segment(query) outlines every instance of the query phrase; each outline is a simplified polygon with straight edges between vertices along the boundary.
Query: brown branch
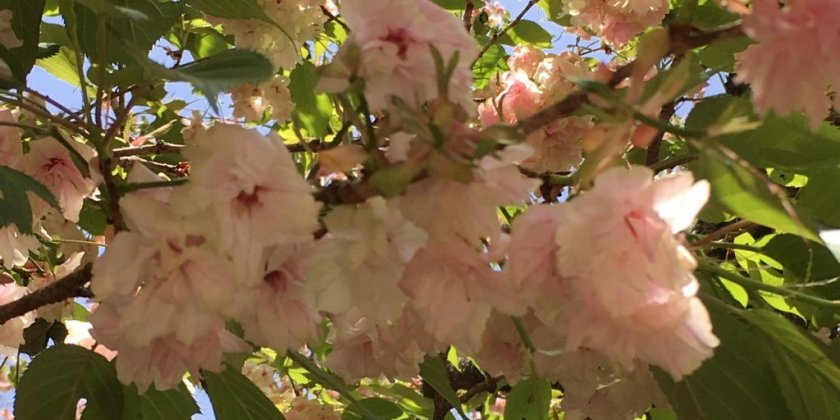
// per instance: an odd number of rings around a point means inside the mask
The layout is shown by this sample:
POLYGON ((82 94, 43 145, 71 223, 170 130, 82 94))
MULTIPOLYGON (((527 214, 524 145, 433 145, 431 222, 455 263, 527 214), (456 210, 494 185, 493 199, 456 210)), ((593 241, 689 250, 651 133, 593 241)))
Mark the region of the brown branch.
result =
POLYGON ((60 279, 46 286, 7 304, 0 306, 0 325, 16 317, 24 315, 29 312, 50 304, 61 302, 67 299, 81 296, 90 297, 90 291, 85 288, 85 284, 89 282, 92 276, 91 268, 91 264, 89 263, 79 269, 60 279))
POLYGON ((494 45, 498 42, 499 38, 505 34, 509 30, 520 22, 524 16, 537 2, 537 0, 530 0, 520 13, 506 26, 501 31, 494 33, 490 40, 482 48, 475 59, 472 63, 471 67, 474 67, 483 55, 494 45))
POLYGON ((466 0, 465 8, 464 9, 464 13, 462 17, 463 23, 465 28, 468 33, 472 30, 472 16, 474 9, 474 4, 473 0, 466 0))
POLYGON ((754 225, 754 223, 747 220, 741 220, 727 225, 715 231, 708 234, 691 245, 691 248, 695 249, 704 247, 715 241, 722 239, 728 235, 754 225))
MULTIPOLYGON (((665 131, 659 130, 651 143, 647 146, 646 161, 646 166, 652 166, 658 162, 661 148, 661 145, 665 135, 665 131)), ((662 121, 670 121, 676 111, 676 102, 669 102, 662 106, 660 111, 659 118, 662 121)))
POLYGON ((117 148, 113 150, 113 158, 122 158, 130 156, 136 156, 150 154, 178 153, 182 150, 184 146, 180 145, 163 142, 157 142, 157 143, 139 146, 117 148))
MULTIPOLYGON (((700 47, 716 41, 740 37, 744 35, 741 26, 737 26, 713 32, 702 32, 693 27, 687 26, 672 25, 669 29, 670 37, 670 46, 668 55, 674 54, 681 55, 692 49, 700 47)), ((526 135, 539 129, 558 119, 570 116, 579 109, 590 102, 587 94, 581 90, 569 95, 564 99, 527 118, 521 119, 515 126, 522 134, 526 135)), ((631 74, 635 62, 631 62, 616 69, 613 75, 607 84, 610 88, 614 88, 631 74)))
POLYGON ((335 21, 339 25, 344 28, 344 30, 348 33, 352 32, 349 27, 335 15, 330 12, 325 6, 321 5, 320 9, 324 15, 328 17, 327 23, 331 21, 335 21))

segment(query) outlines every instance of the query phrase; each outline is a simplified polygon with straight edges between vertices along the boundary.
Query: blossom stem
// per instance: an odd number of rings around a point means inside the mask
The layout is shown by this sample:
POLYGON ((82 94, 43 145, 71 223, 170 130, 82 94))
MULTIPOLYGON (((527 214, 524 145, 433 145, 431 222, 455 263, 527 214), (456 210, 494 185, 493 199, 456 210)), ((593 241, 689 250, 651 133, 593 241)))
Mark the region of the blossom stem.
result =
POLYGON ((534 344, 527 332, 520 318, 515 316, 511 318, 523 344, 530 353, 535 353, 536 349, 534 344))
POLYGON ((821 306, 838 308, 840 305, 840 301, 828 300, 783 287, 775 286, 751 279, 722 268, 713 263, 705 261, 699 261, 698 270, 706 272, 730 281, 748 289, 764 291, 776 294, 801 301, 815 304, 821 306))

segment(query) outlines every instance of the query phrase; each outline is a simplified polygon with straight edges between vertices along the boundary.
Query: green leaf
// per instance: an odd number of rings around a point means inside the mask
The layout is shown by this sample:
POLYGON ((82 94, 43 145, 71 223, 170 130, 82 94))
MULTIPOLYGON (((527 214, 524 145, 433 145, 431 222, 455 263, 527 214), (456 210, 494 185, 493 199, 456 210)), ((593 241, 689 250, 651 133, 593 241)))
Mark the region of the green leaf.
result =
MULTIPOLYGON (((758 167, 770 167, 805 174, 840 167, 840 128, 827 123, 822 124, 817 132, 812 132, 805 117, 801 115, 795 115, 783 118, 771 115, 765 118, 759 127, 746 132, 729 135, 721 138, 719 142, 758 167)), ((745 102, 744 98, 731 100, 745 102)))
POLYGON ((49 322, 42 318, 37 318, 35 322, 27 327, 23 332, 24 343, 20 346, 19 351, 27 354, 31 356, 35 356, 45 349, 50 338, 57 344, 63 343, 68 333, 67 329, 61 322, 57 321, 49 322))
POLYGON ((200 90, 211 99, 210 103, 214 105, 216 95, 229 88, 246 83, 258 84, 270 78, 274 72, 273 65, 263 56, 255 52, 241 49, 231 49, 223 52, 194 62, 175 69, 169 69, 153 63, 149 64, 151 69, 167 79, 175 81, 185 81, 191 83, 196 89, 200 90))
POLYGON ((234 369, 226 366, 221 373, 205 372, 204 376, 206 380, 207 390, 217 419, 222 420, 281 420, 285 418, 268 398, 263 394, 261 390, 246 377, 234 369))
POLYGON ((293 114, 294 121, 312 135, 316 137, 325 137, 329 131, 329 121, 332 114, 332 103, 327 94, 316 94, 319 77, 317 70, 311 62, 305 61, 295 66, 290 75, 289 89, 292 99, 295 103, 295 108, 293 114))
POLYGON ((535 22, 527 20, 522 20, 514 26, 506 33, 515 44, 528 43, 540 48, 552 48, 552 35, 544 28, 535 22))
POLYGON ((200 411, 198 406, 183 383, 180 383, 177 388, 159 392, 153 385, 140 395, 134 384, 123 386, 123 393, 125 397, 125 404, 123 416, 123 420, 155 420, 188 419, 200 411))
POLYGON ((786 208, 782 203, 782 197, 770 190, 776 185, 767 180, 761 179, 752 171, 746 168, 739 162, 712 147, 705 147, 699 151, 699 159, 688 166, 699 179, 705 179, 710 182, 713 200, 730 213, 756 223, 786 232, 794 233, 811 240, 819 240, 813 229, 794 219, 791 208, 786 208))
POLYGON ((369 419, 372 414, 375 419, 387 420, 403 418, 404 414, 401 408, 391 401, 381 398, 366 398, 350 404, 340 418, 344 420, 369 419))
POLYGON ((840 212, 837 211, 837 204, 840 199, 840 185, 837 181, 840 174, 840 169, 829 169, 815 172, 809 176, 808 183, 800 192, 798 196, 797 207, 810 218, 821 225, 836 228, 840 227, 840 212))
POLYGON ((735 54, 744 51, 750 43, 749 37, 738 37, 713 43, 705 47, 698 52, 699 61, 710 70, 716 72, 720 71, 729 72, 734 72, 735 54))
MULTIPOLYGON (((473 76, 475 80, 475 87, 480 89, 487 86, 493 76, 498 72, 509 69, 506 61, 508 56, 503 47, 495 43, 477 60, 473 66, 473 76)), ((488 39, 483 42, 489 42, 488 39)))
POLYGON ((551 400, 551 386, 549 382, 544 379, 536 377, 532 377, 521 381, 512 388, 506 402, 504 414, 504 419, 519 420, 543 420, 547 419, 551 400))
POLYGON ((45 350, 35 357, 23 375, 17 388, 14 406, 15 417, 20 420, 65 419, 74 419, 78 401, 82 398, 86 398, 85 418, 94 413, 105 419, 118 419, 122 418, 123 402, 122 388, 117 378, 116 371, 113 364, 99 354, 75 345, 60 345, 45 350))
POLYGON ((707 360, 694 372, 677 383, 669 374, 659 369, 654 369, 653 373, 680 419, 774 420, 791 417, 784 403, 764 349, 758 345, 760 337, 746 322, 730 314, 722 302, 708 300, 706 305, 711 316, 714 332, 721 342, 711 359, 707 360))
POLYGON ((466 417, 462 412, 460 399, 450 383, 446 366, 444 361, 440 357, 426 355, 424 360, 420 365, 420 374, 421 378, 447 401, 451 404, 462 417, 466 417))
POLYGON ((30 234, 32 233, 32 209, 27 192, 33 193, 55 208, 59 208, 59 205, 52 193, 43 185, 33 178, 26 174, 5 166, 0 166, 0 228, 14 223, 20 232, 30 234))
POLYGON ((537 4, 546 14, 546 17, 553 22, 560 24, 564 21, 560 19, 566 16, 562 0, 539 0, 537 4))
POLYGON ((130 45, 133 50, 147 53, 159 38, 160 40, 179 19, 181 9, 178 2, 159 2, 155 0, 109 0, 109 9, 100 9, 96 10, 78 4, 75 9, 78 19, 77 31, 81 50, 95 62, 116 62, 134 64, 134 57, 122 46, 130 45), (105 24, 106 33, 99 34, 99 24, 105 24))
POLYGON ((790 234, 781 234, 773 237, 762 249, 765 254, 782 264, 786 274, 792 274, 797 280, 810 282, 830 279, 840 276, 840 265, 827 248, 818 243, 808 241, 790 234))
POLYGON ((744 313, 743 317, 765 335, 763 342, 771 357, 771 363, 788 406, 794 418, 809 419, 831 418, 840 411, 840 368, 827 355, 824 349, 811 337, 806 336, 802 331, 787 320, 769 311, 756 309, 744 313))
POLYGON ((242 19, 256 19, 265 21, 268 23, 273 23, 264 10, 255 0, 186 0, 186 2, 195 8, 209 15, 223 18, 242 19))
POLYGON ((0 10, 12 10, 11 29, 14 33, 15 38, 21 41, 21 45, 7 50, 6 46, 0 45, 0 54, 10 69, 14 80, 12 84, 24 85, 27 77, 37 59, 40 30, 40 23, 46 0, 0 0, 0 10))
POLYGON ((50 57, 37 60, 38 65, 57 78, 66 82, 75 87, 80 87, 79 76, 77 70, 77 60, 75 54, 71 48, 61 46, 58 53, 50 57))

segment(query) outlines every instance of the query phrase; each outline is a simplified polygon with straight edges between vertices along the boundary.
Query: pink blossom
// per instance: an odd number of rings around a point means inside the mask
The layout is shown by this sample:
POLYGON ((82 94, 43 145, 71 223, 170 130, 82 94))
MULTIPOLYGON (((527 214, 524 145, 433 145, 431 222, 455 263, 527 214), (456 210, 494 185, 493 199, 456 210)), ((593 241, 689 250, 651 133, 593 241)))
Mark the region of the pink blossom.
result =
POLYGON ((16 225, 10 224, 0 228, 0 259, 2 259, 2 264, 8 271, 14 267, 23 265, 28 261, 30 252, 39 250, 40 244, 37 238, 31 235, 21 233, 16 225))
POLYGON ((366 81, 366 96, 372 110, 381 110, 388 107, 391 96, 398 96, 411 105, 420 104, 437 96, 437 76, 430 49, 434 45, 446 61, 458 52, 459 60, 450 82, 449 91, 450 99, 469 108, 471 97, 470 86, 472 77, 470 66, 478 51, 477 43, 465 30, 462 23, 453 15, 428 0, 388 0, 383 3, 378 0, 346 0, 341 3, 343 16, 352 31, 346 44, 357 47, 360 60, 359 75, 366 81))
MULTIPOLYGON (((14 126, 0 125, 0 165, 14 167, 16 167, 19 160, 23 154, 21 143, 20 129, 14 126)), ((0 122, 14 123, 18 121, 10 110, 4 108, 0 108, 0 122)))
POLYGON ((508 72, 504 80, 505 89, 492 101, 488 100, 480 105, 479 110, 482 124, 486 126, 496 123, 503 119, 507 123, 515 123, 521 118, 527 117, 533 114, 538 110, 541 98, 541 92, 535 84, 530 80, 526 74, 519 72, 508 72))
POLYGON ((469 243, 477 243, 478 239, 486 237, 495 238, 500 233, 497 207, 509 204, 517 204, 529 200, 530 194, 537 188, 539 181, 527 178, 519 172, 514 162, 524 160, 531 152, 528 146, 519 145, 508 147, 497 156, 485 156, 479 163, 478 167, 472 171, 473 181, 468 183, 458 180, 441 177, 432 177, 409 185, 406 194, 400 199, 400 208, 407 219, 426 231, 431 238, 448 240, 454 237, 459 237, 469 243), (453 207, 452 203, 460 203, 453 207))
POLYGON ((304 288, 303 267, 306 255, 311 251, 311 247, 278 246, 266 254, 260 282, 249 286, 240 286, 236 293, 238 302, 234 316, 241 324, 249 340, 281 351, 300 347, 308 341, 317 339, 322 319, 311 296, 306 293, 304 288))
POLYGON ((367 377, 376 377, 383 375, 389 378, 410 379, 418 374, 419 365, 426 351, 421 343, 425 335, 417 318, 410 312, 405 312, 390 325, 375 324, 363 316, 361 312, 354 308, 334 317, 335 335, 331 340, 334 345, 333 351, 328 355, 325 365, 347 380, 354 381, 367 377))
MULTIPOLYGON (((94 181, 84 176, 77 167, 73 160, 69 151, 56 139, 49 137, 30 142, 30 152, 23 157, 22 169, 47 187, 57 199, 64 217, 70 221, 77 222, 84 199, 92 194, 96 187, 94 181)), ((94 157, 95 153, 89 146, 70 140, 72 147, 88 162, 94 157)), ((47 209, 44 202, 41 211, 42 215, 47 209)))
POLYGON ((363 315, 375 323, 384 323, 395 320, 402 312, 406 297, 398 287, 406 265, 426 240, 426 233, 406 220, 401 214, 396 203, 386 203, 382 198, 376 198, 358 206, 342 206, 335 209, 323 220, 330 234, 321 240, 308 265, 308 287, 317 298, 319 308, 329 312, 341 312, 357 306, 363 315))
POLYGON ((515 46, 507 62, 511 72, 518 73, 520 72, 532 78, 540 62, 545 58, 546 54, 540 49, 530 44, 521 44, 516 46, 515 46))
POLYGON ((258 282, 259 260, 265 247, 281 243, 307 241, 318 227, 318 214, 320 206, 311 195, 311 188, 298 173, 290 155, 280 139, 265 137, 254 131, 233 125, 218 124, 197 135, 196 145, 186 152, 192 160, 190 181, 173 200, 174 206, 187 217, 204 219, 207 236, 221 251, 230 253, 243 278, 258 282))
POLYGON ((667 0, 572 0, 565 4, 566 11, 572 16, 572 22, 581 27, 590 29, 607 42, 616 46, 622 46, 628 42, 637 34, 649 27, 659 24, 669 11, 669 4, 667 0))
POLYGON ((662 408, 668 408, 668 403, 649 370, 647 365, 637 362, 628 369, 615 366, 599 354, 587 349, 582 349, 564 354, 554 361, 564 387, 564 396, 561 405, 568 419, 573 420, 589 418, 594 420, 609 419, 633 419, 644 413, 653 405, 662 408))
MULTIPOLYGON (((8 356, 12 356, 17 353, 18 347, 24 342, 23 337, 23 330, 31 324, 35 318, 35 312, 30 312, 26 314, 9 320, 0 326, 0 353, 4 353, 8 356)), ((0 305, 4 305, 21 298, 28 293, 27 289, 12 282, 0 284, 0 305)))
POLYGON ((441 343, 451 343, 468 352, 474 352, 480 348, 485 326, 494 307, 494 303, 504 294, 498 290, 504 279, 500 273, 493 271, 482 254, 461 240, 456 239, 446 242, 431 243, 419 251, 407 267, 401 285, 403 289, 410 299, 410 305, 421 318, 426 331, 441 343))
POLYGON ((559 248, 557 255, 558 268, 571 291, 566 324, 568 338, 566 348, 589 347, 630 369, 634 358, 661 366, 677 379, 697 368, 719 342, 712 333, 708 314, 696 296, 698 285, 692 274, 695 264, 694 258, 673 236, 674 231, 685 228, 708 198, 709 185, 704 181, 693 184, 690 173, 679 173, 672 179, 654 181, 650 169, 635 167, 628 171, 617 167, 606 171, 597 178, 593 189, 563 206, 563 220, 556 237, 559 248), (596 256, 597 264, 580 263, 596 256), (589 238, 585 243, 579 240, 583 237, 589 238))
MULTIPOLYGON (((812 128, 816 129, 827 116, 831 107, 827 94, 827 86, 840 87, 840 63, 836 52, 840 42, 840 28, 836 25, 840 18, 840 3, 836 0, 797 0, 787 2, 788 6, 782 8, 776 0, 756 0, 753 12, 744 18, 744 31, 757 42, 738 56, 737 72, 739 81, 749 83, 752 89, 753 102, 760 113, 765 114, 772 110, 782 115, 788 115, 795 111, 801 111, 809 118, 812 128), (791 88, 790 80, 797 80, 796 88, 791 88)), ((840 99, 835 95, 834 107, 840 110, 840 99)))
POLYGON ((226 352, 247 352, 252 348, 224 329, 224 322, 220 320, 209 328, 202 330, 199 336, 188 345, 170 334, 156 338, 146 343, 135 343, 127 340, 129 337, 120 325, 121 310, 111 305, 100 305, 89 318, 95 327, 90 331, 94 339, 112 349, 118 350, 119 356, 116 360, 117 376, 122 383, 134 383, 142 393, 153 383, 158 390, 172 389, 181 383, 184 374, 188 372, 195 378, 199 378, 201 369, 217 372, 221 370, 222 354, 226 352))
POLYGON ((287 420, 341 420, 339 414, 329 407, 321 404, 318 399, 309 399, 306 397, 298 397, 292 400, 290 409, 283 414, 287 420))

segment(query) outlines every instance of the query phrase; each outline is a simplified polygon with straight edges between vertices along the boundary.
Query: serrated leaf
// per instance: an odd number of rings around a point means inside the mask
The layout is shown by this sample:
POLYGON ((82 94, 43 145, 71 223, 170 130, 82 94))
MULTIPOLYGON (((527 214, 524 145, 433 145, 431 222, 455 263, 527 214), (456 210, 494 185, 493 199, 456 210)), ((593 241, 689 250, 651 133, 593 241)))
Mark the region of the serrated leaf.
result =
POLYGON ((711 189, 713 200, 730 213, 759 224, 777 229, 783 232, 790 232, 811 240, 819 240, 816 234, 812 228, 795 219, 791 211, 782 204, 782 197, 770 190, 770 181, 762 179, 738 162, 731 159, 720 151, 708 147, 699 151, 699 159, 688 166, 699 179, 707 179, 711 184, 711 189))
POLYGON ((510 29, 505 35, 508 35, 515 45, 526 43, 531 44, 540 48, 552 48, 552 35, 544 28, 535 22, 527 20, 522 20, 510 29))
POLYGON ((707 360, 695 371, 677 383, 662 369, 654 369, 653 373, 680 419, 774 420, 785 418, 791 418, 770 368, 770 363, 761 346, 757 346, 760 336, 742 320, 728 313, 722 303, 714 304, 710 302, 707 307, 711 316, 714 332, 721 342, 711 359, 707 360))
POLYGON ((58 209, 59 205, 52 193, 42 184, 33 178, 26 174, 5 166, 0 166, 0 228, 14 223, 21 233, 31 234, 33 218, 31 205, 26 192, 32 192, 53 207, 58 209))
POLYGON ((240 49, 230 49, 223 52, 194 62, 175 69, 169 69, 154 63, 149 63, 149 68, 168 80, 189 82, 197 89, 201 91, 211 99, 210 103, 215 105, 215 98, 220 92, 235 86, 248 83, 258 84, 270 78, 274 72, 274 68, 268 59, 256 52, 240 49))
POLYGON ((81 50, 95 62, 117 62, 135 65, 131 52, 125 50, 122 45, 129 45, 135 50, 147 53, 158 39, 165 35, 170 28, 177 22, 180 15, 180 3, 170 2, 160 2, 153 0, 112 0, 107 3, 110 8, 104 11, 97 11, 81 4, 76 5, 75 12, 78 19, 77 32, 81 50), (99 24, 104 24, 107 33, 99 34, 99 24))
POLYGON ((205 372, 204 376, 206 380, 207 390, 217 419, 222 420, 283 420, 284 416, 255 384, 235 369, 225 366, 221 373, 205 372))
POLYGON ((0 44, 1 55, 11 71, 14 81, 10 84, 4 81, 0 81, 0 85, 12 86, 25 84, 27 76, 35 63, 38 51, 41 18, 45 4, 45 0, 0 0, 0 10, 8 10, 12 12, 11 29, 14 33, 15 38, 21 41, 19 46, 9 49, 0 44))
POLYGON ((462 417, 466 417, 462 412, 460 399, 450 383, 445 363, 440 357, 426 355, 424 360, 420 365, 420 375, 423 380, 443 397, 449 404, 453 406, 462 417))
POLYGON ((289 78, 289 89, 292 99, 295 103, 293 114, 294 121, 312 135, 316 137, 325 137, 329 131, 329 121, 332 114, 332 103, 327 94, 317 94, 316 89, 318 84, 319 76, 314 65, 308 61, 304 61, 296 66, 292 71, 289 78))
POLYGON ((787 320, 776 314, 765 310, 756 309, 744 313, 743 317, 764 334, 762 342, 771 356, 771 363, 788 406, 794 418, 811 419, 830 418, 840 411, 840 369, 817 343, 812 337, 805 336, 802 331, 787 320))
POLYGON ((374 419, 387 420, 403 418, 404 414, 402 410, 399 406, 392 402, 382 398, 366 398, 350 404, 341 415, 341 420, 355 420, 368 419, 372 414, 374 419), (369 413, 366 418, 365 413, 369 413))
POLYGON ((74 419, 79 399, 86 398, 85 417, 92 416, 87 412, 98 414, 99 418, 108 419, 119 419, 122 415, 122 388, 117 378, 116 371, 113 364, 99 354, 75 345, 58 345, 45 350, 35 357, 23 375, 17 388, 14 405, 15 418, 21 420, 66 419, 74 419))
POLYGON ((165 420, 188 419, 200 411, 198 406, 182 382, 177 388, 163 391, 157 390, 153 385, 139 396, 135 384, 124 386, 125 403, 123 420, 165 420))
POLYGON ((518 420, 543 420, 547 419, 551 400, 551 385, 544 379, 536 377, 532 377, 521 381, 514 386, 508 396, 504 411, 505 419, 518 420))
POLYGON ((42 318, 38 318, 23 331, 24 344, 19 347, 19 351, 27 354, 31 356, 35 356, 45 349, 50 339, 57 343, 63 343, 66 337, 68 332, 65 326, 60 321, 49 322, 42 318))

